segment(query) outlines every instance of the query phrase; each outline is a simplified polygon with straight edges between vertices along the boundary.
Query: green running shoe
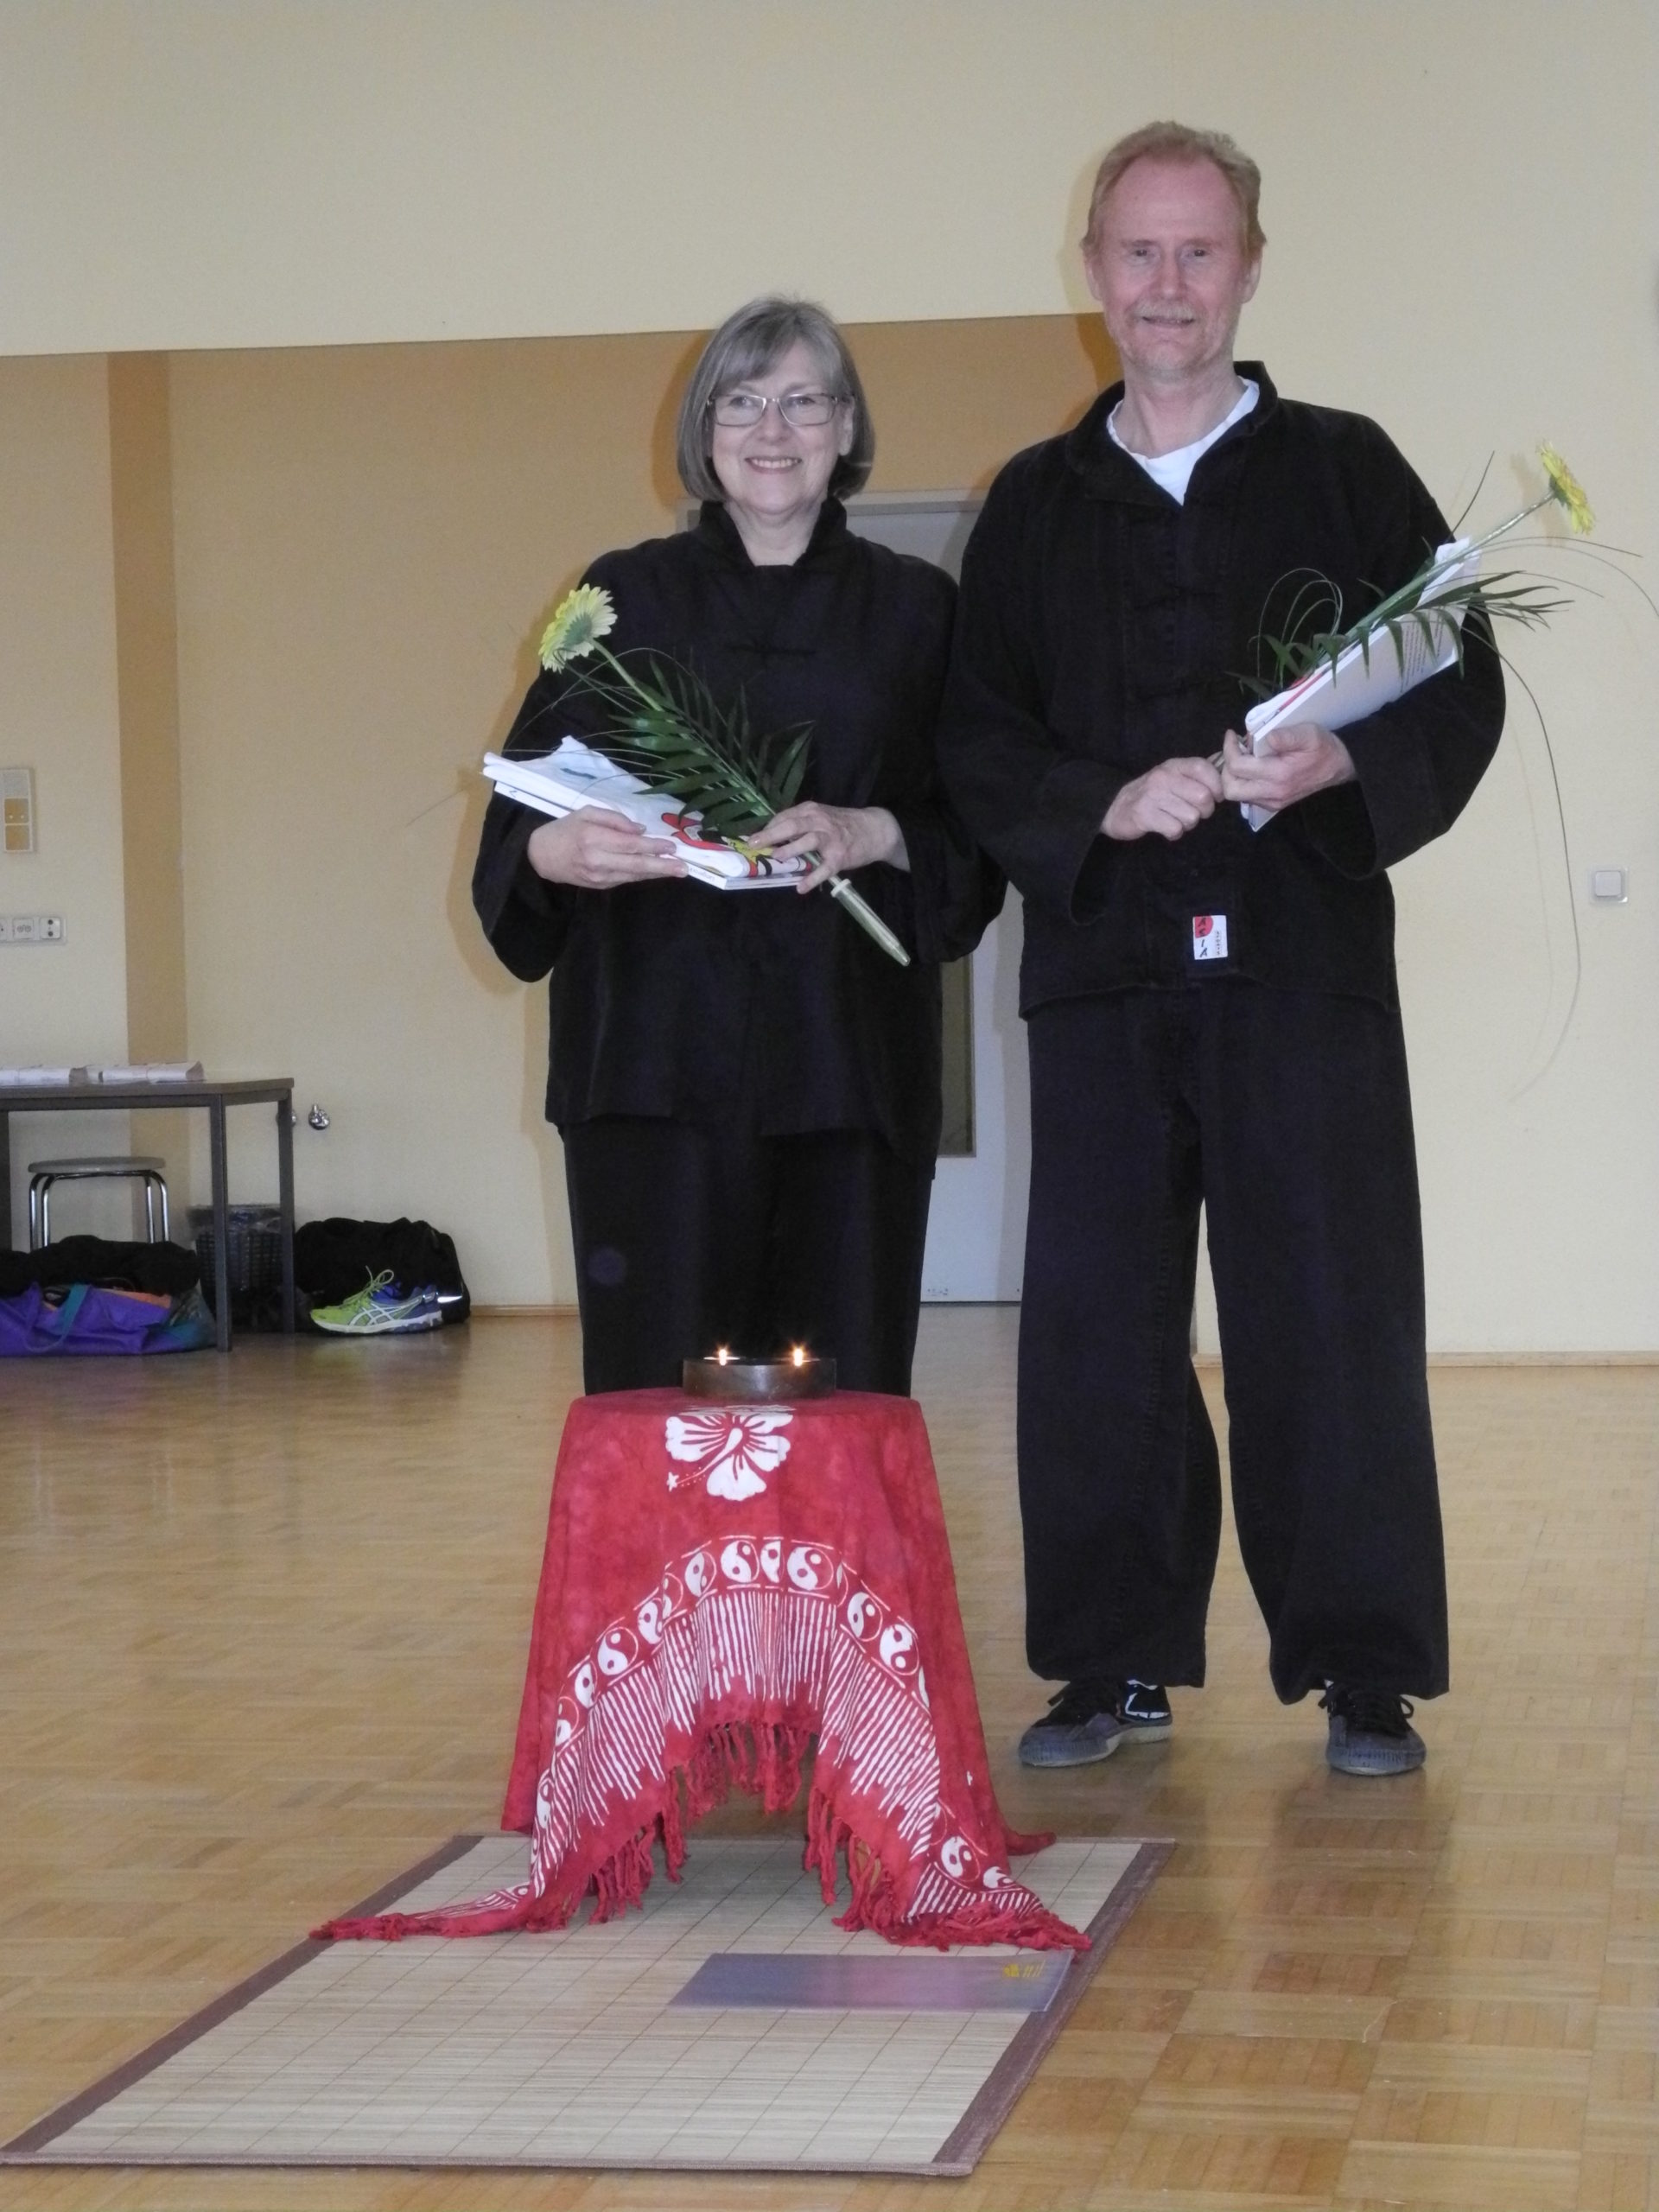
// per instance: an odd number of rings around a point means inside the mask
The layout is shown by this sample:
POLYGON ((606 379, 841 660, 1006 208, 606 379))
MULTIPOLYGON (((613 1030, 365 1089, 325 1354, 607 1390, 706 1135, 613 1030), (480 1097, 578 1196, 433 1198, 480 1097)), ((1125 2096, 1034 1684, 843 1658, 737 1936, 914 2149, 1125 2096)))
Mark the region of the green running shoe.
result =
POLYGON ((399 1294, 390 1269, 371 1278, 364 1289, 334 1306, 311 1308, 310 1319, 315 1326, 327 1332, 354 1336, 421 1332, 442 1325, 442 1315, 435 1288, 429 1285, 405 1296, 399 1294))

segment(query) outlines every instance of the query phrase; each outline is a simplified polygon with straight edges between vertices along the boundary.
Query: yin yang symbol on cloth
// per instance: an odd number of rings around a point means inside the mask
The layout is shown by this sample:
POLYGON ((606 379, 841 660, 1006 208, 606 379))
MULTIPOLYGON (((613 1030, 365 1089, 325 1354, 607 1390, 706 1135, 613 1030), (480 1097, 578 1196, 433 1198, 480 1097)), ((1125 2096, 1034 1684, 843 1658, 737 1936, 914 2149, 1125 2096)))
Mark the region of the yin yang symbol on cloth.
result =
POLYGON ((697 1471, 683 1473, 671 1467, 666 1485, 671 1491, 693 1483, 701 1475, 709 1495, 738 1502, 766 1491, 766 1475, 779 1467, 791 1450, 791 1439, 782 1433, 794 1418, 791 1410, 728 1408, 668 1416, 664 1438, 671 1459, 697 1471))

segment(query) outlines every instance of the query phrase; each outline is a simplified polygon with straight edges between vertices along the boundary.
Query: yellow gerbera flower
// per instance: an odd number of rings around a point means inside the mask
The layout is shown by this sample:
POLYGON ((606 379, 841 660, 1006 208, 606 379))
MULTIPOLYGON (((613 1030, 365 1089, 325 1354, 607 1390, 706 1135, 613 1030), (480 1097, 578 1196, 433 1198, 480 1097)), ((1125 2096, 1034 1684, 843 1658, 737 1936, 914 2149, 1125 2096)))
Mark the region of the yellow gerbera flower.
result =
POLYGON ((569 662, 589 652, 616 625, 615 611, 608 593, 598 586, 581 585, 573 588, 558 606, 542 638, 538 656, 544 668, 552 673, 561 670, 569 662))
POLYGON ((1576 534, 1589 534, 1594 528, 1594 516, 1584 491, 1558 451, 1548 443, 1541 443, 1537 450, 1549 484, 1551 494, 1566 512, 1571 530, 1576 534))

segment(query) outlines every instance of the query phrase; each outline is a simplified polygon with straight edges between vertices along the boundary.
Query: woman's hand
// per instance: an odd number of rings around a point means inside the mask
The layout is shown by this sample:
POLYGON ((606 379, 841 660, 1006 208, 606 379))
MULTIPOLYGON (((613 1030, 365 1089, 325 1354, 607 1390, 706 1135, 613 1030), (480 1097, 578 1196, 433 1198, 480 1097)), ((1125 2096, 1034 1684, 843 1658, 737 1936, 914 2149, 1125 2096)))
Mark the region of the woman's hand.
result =
POLYGON ((816 864, 798 887, 802 893, 809 892, 831 876, 881 861, 908 871, 909 861, 902 831, 893 814, 883 808, 840 808, 810 801, 788 807, 747 842, 779 858, 813 855, 816 864))
POLYGON ((684 877, 688 871, 669 841, 649 837, 642 827, 624 817, 597 807, 582 807, 563 818, 544 822, 531 834, 526 853, 533 871, 548 881, 588 890, 606 890, 632 882, 684 877))

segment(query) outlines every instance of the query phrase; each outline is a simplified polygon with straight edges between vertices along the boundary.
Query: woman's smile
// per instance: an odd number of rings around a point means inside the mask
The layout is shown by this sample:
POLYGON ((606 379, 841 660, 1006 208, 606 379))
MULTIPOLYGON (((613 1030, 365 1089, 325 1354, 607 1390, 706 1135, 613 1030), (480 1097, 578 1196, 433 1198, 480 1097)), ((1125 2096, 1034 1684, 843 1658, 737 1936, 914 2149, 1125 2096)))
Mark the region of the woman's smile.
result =
POLYGON ((824 392, 824 367, 804 343, 796 343, 770 369, 743 379, 739 390, 766 402, 759 421, 740 425, 713 423, 709 461, 725 494, 728 508, 753 559, 763 562, 795 559, 804 550, 838 462, 851 444, 855 422, 850 409, 838 405, 823 423, 793 423, 784 417, 779 403, 791 395, 824 392))

